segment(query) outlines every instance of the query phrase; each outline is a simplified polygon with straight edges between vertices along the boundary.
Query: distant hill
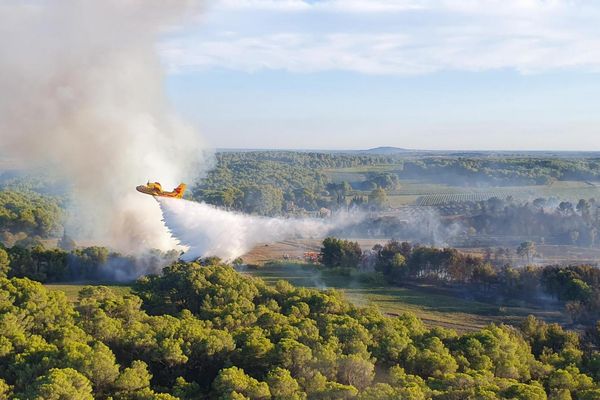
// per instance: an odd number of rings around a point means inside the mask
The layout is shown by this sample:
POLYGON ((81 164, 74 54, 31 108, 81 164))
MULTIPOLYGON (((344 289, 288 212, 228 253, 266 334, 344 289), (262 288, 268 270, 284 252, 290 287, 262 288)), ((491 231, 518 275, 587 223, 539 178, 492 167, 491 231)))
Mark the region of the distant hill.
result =
POLYGON ((383 155, 388 155, 404 153, 410 152, 414 152, 414 150, 411 150, 402 148, 387 146, 383 146, 374 148, 371 149, 359 151, 362 153, 374 154, 383 155))

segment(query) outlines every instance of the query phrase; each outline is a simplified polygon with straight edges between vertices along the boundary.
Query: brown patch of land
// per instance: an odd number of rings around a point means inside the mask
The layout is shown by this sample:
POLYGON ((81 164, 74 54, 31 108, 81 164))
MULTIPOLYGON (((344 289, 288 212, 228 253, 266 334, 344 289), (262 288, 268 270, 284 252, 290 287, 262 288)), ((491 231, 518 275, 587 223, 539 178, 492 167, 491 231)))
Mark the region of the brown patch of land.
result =
MULTIPOLYGON (((242 257, 245 263, 250 264, 262 265, 270 261, 279 260, 304 260, 305 252, 320 252, 322 239, 292 239, 275 243, 263 244, 258 245, 242 257)), ((537 245, 538 256, 534 257, 532 263, 538 265, 567 264, 598 264, 600 260, 600 249, 565 245, 537 245)), ((376 239, 357 239, 351 238, 350 240, 358 242, 363 251, 371 249, 377 244, 383 244, 390 239, 376 239)), ((467 254, 481 256, 485 255, 486 247, 464 247, 457 250, 467 254)), ((508 260, 515 265, 520 265, 524 263, 524 259, 513 254, 508 260)))

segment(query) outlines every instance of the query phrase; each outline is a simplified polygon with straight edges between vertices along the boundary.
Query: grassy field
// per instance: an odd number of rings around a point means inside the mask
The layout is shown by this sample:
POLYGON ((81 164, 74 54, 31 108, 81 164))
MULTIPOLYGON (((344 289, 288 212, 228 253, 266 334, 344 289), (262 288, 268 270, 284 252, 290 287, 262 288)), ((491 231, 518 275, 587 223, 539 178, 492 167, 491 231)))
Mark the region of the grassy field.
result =
MULTIPOLYGON (((73 302, 77 301, 79 291, 83 288, 87 286, 97 286, 102 285, 97 283, 88 283, 86 284, 75 283, 71 284, 47 284, 43 285, 49 290, 58 291, 63 291, 66 295, 69 301, 73 302)), ((108 284, 107 286, 112 290, 119 294, 127 294, 131 292, 131 287, 126 285, 120 285, 108 284)))
POLYGON ((565 322, 560 312, 519 304, 504 305, 500 306, 461 298, 429 286, 394 287, 386 284, 365 282, 356 276, 347 276, 325 272, 316 266, 290 263, 291 264, 269 264, 257 269, 247 269, 243 273, 262 278, 271 284, 282 278, 297 286, 324 289, 334 289, 342 291, 347 299, 360 306, 375 305, 383 312, 392 315, 396 315, 406 312, 413 312, 428 325, 451 328, 461 332, 475 330, 491 323, 517 323, 530 314, 550 321, 565 322))

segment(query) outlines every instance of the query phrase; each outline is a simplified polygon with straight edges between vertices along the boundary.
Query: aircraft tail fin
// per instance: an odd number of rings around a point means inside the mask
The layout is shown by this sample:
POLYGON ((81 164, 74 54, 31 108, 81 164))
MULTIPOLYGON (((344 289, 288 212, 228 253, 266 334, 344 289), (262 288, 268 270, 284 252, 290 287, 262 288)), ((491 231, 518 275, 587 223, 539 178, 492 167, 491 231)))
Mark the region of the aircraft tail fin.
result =
POLYGON ((182 198, 184 194, 187 187, 187 185, 183 183, 180 183, 174 190, 174 191, 176 194, 176 196, 174 197, 181 198, 182 198))

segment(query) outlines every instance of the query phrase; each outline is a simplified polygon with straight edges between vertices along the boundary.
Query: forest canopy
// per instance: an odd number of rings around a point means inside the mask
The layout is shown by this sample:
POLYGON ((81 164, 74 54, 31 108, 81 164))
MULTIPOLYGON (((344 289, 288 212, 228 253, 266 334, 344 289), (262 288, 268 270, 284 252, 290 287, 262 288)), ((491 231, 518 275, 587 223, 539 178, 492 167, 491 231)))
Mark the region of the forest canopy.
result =
POLYGON ((63 211, 60 202, 55 198, 28 191, 0 190, 0 232, 4 234, 10 234, 23 233, 29 236, 34 236, 47 237, 58 234, 62 228, 63 211))
POLYGON ((49 292, 38 283, 23 278, 0 279, 0 393, 4 398, 37 399, 275 399, 530 399, 560 398, 594 399, 599 397, 600 355, 590 341, 583 343, 577 335, 531 317, 519 328, 491 325, 481 330, 461 335, 446 329, 428 329, 414 315, 408 314, 393 318, 385 316, 375 309, 352 306, 339 292, 297 288, 283 281, 269 287, 261 280, 241 275, 230 267, 218 265, 203 267, 198 264, 176 263, 165 269, 162 276, 151 276, 138 280, 134 295, 119 295, 104 287, 85 287, 74 304, 69 303, 62 292, 49 292))

